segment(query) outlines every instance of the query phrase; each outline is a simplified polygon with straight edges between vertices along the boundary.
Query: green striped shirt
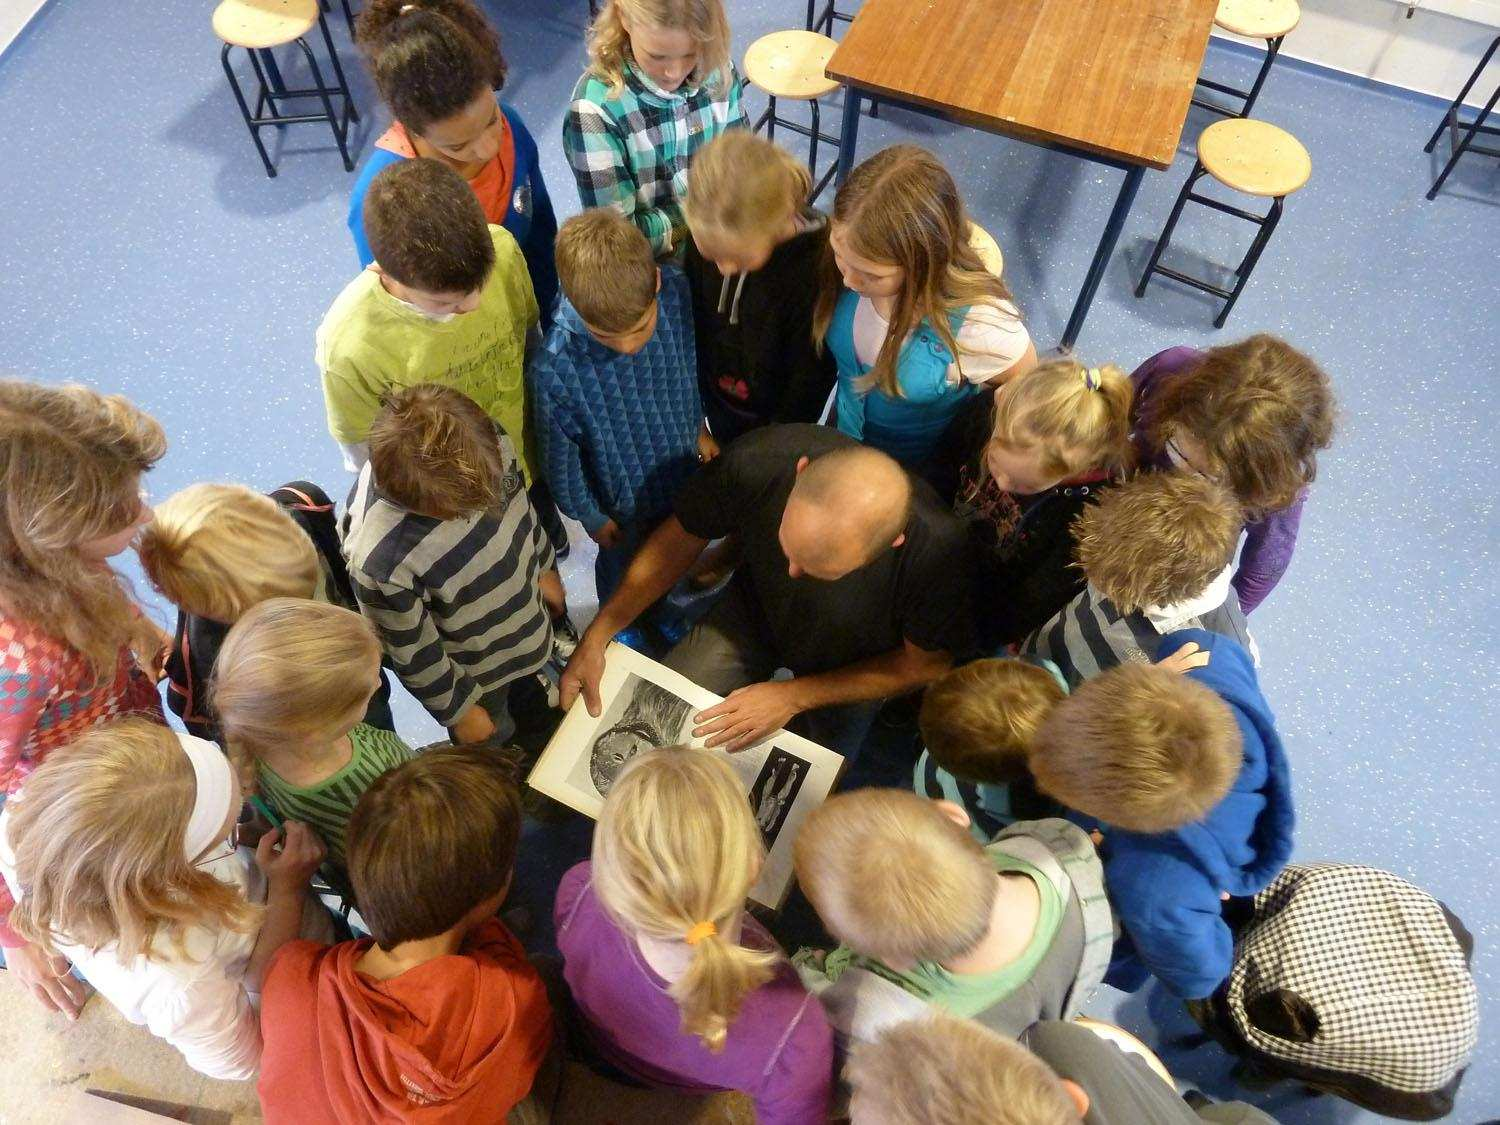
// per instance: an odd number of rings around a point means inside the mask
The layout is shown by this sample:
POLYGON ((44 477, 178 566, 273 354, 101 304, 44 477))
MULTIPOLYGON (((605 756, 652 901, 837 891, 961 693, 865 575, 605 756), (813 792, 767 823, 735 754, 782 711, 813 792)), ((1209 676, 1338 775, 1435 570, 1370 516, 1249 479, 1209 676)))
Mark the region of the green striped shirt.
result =
POLYGON ((286 781, 263 762, 259 765, 258 777, 260 790, 281 817, 305 822, 319 834, 328 849, 327 861, 342 871, 346 868, 345 847, 346 828, 358 799, 379 775, 416 756, 415 752, 394 733, 361 722, 350 733, 352 757, 344 767, 315 785, 299 786, 286 781))

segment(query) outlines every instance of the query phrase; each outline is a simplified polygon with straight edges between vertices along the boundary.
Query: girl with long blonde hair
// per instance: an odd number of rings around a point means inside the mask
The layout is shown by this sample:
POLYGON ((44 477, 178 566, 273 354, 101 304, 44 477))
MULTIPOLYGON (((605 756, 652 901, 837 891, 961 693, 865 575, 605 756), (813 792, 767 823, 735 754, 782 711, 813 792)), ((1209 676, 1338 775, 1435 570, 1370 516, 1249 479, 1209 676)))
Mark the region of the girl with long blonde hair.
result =
MULTIPOLYGON (((158 423, 122 397, 102 395, 81 386, 52 387, 14 380, 0 380, 0 796, 14 792, 47 755, 90 727, 119 716, 137 714, 163 722, 160 698, 141 661, 154 673, 167 639, 143 614, 107 560, 128 549, 152 516, 140 479, 166 451, 166 440, 158 423)), ((75 1016, 83 991, 56 964, 5 926, 11 902, 0 885, 0 937, 10 969, 43 1004, 75 1016)))
POLYGON ((811 339, 812 313, 828 239, 828 218, 810 205, 812 181, 806 166, 781 147, 748 131, 734 130, 715 138, 695 156, 684 209, 690 234, 683 265, 692 290, 701 396, 712 436, 719 446, 754 428, 773 423, 818 421, 834 384, 833 356, 811 339))
POLYGON ((981 649, 991 653, 1030 634, 1077 595, 1086 581, 1074 562, 1073 519, 1135 461, 1129 433, 1133 389, 1129 377, 1115 365, 1092 367, 1070 357, 1047 362, 964 404, 940 445, 935 478, 970 531, 982 588, 995 594, 978 600, 981 649))
POLYGON ((646 236, 658 258, 679 257, 685 234, 682 206, 690 161, 704 145, 730 128, 746 126, 738 76, 730 57, 730 34, 722 0, 606 0, 589 33, 589 67, 576 84, 563 125, 564 148, 576 179, 583 207, 612 206, 623 212, 646 236))
MULTIPOLYGON (((252 998, 276 949, 303 931, 308 879, 323 852, 305 825, 293 823, 262 838, 253 856, 235 846, 241 796, 232 769, 217 746, 136 717, 93 728, 43 761, 0 815, 0 871, 16 899, 10 922, 19 934, 52 957, 72 962, 94 987, 131 1020, 177 1047, 191 1067, 214 1078, 243 1079, 254 1074, 260 1054, 260 1032, 252 998)), ((308 936, 331 937, 331 922, 313 909, 307 915, 308 936)))
POLYGON ((593 858, 566 873, 559 888, 555 915, 567 982, 587 1025, 590 1042, 610 1063, 647 1082, 701 1090, 739 1089, 753 1098, 759 1122, 786 1124, 826 1120, 832 1075, 832 1037, 826 1018, 770 935, 745 912, 745 899, 764 861, 764 843, 736 774, 720 752, 678 746, 648 751, 632 761, 609 791, 595 831, 593 858))
POLYGON ((988 271, 971 243, 973 229, 951 175, 930 152, 909 144, 884 149, 855 168, 836 195, 823 283, 814 316, 814 334, 834 355, 838 369, 837 422, 842 431, 890 454, 910 468, 923 470, 962 403, 987 385, 998 385, 1036 366, 1036 350, 1004 282, 988 271))

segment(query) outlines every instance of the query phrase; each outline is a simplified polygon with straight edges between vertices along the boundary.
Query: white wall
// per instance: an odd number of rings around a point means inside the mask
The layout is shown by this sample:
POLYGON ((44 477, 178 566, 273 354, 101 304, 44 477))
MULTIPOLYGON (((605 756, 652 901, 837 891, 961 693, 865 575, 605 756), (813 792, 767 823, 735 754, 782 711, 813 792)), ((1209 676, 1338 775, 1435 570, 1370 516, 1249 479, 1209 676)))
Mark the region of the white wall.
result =
POLYGON ((4 52, 20 33, 29 21, 48 0, 0 0, 0 53, 4 52))
MULTIPOLYGON (((1395 0, 1300 0, 1303 19, 1282 45, 1282 54, 1348 73, 1451 100, 1465 82, 1484 51, 1500 31, 1500 0, 1417 0, 1412 18, 1407 19, 1408 4, 1395 0)), ((1482 106, 1500 81, 1500 56, 1500 51, 1465 101, 1482 106)), ((1238 40, 1216 29, 1214 35, 1238 40)))

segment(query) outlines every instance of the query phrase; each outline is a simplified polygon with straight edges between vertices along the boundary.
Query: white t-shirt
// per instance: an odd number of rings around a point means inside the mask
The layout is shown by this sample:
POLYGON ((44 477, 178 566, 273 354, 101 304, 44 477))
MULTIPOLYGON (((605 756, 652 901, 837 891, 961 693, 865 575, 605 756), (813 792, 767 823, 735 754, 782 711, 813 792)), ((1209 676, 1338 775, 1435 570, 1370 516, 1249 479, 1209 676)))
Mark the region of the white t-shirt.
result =
MULTIPOLYGON (((1012 367, 1026 352, 1031 340, 1015 306, 1006 301, 996 305, 982 300, 971 307, 957 334, 960 353, 957 361, 949 366, 946 377, 949 386, 956 387, 965 379, 975 384, 985 383, 1012 367)), ((865 366, 873 366, 889 331, 889 322, 877 312, 871 299, 861 297, 857 304, 853 321, 853 342, 857 359, 865 366)))

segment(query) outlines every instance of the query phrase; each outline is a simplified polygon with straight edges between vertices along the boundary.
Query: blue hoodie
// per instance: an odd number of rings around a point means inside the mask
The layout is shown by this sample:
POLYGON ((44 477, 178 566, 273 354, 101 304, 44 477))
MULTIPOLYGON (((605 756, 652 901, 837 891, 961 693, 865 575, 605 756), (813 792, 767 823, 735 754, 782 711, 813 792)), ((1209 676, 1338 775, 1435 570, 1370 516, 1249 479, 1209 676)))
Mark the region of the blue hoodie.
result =
POLYGON ((1270 707, 1260 691, 1249 652, 1231 638, 1201 630, 1182 630, 1163 637, 1155 659, 1163 659, 1190 640, 1211 653, 1210 664, 1187 674, 1215 691, 1230 707, 1243 736, 1242 769, 1227 796, 1200 821, 1166 833, 1144 834, 1098 825, 1105 836, 1103 855, 1106 883, 1123 930, 1106 982, 1129 991, 1141 987, 1148 972, 1157 976, 1172 993, 1186 1000, 1210 996, 1231 971, 1233 936, 1221 916, 1221 892, 1247 897, 1266 887, 1291 856, 1294 819, 1289 767, 1270 707))

